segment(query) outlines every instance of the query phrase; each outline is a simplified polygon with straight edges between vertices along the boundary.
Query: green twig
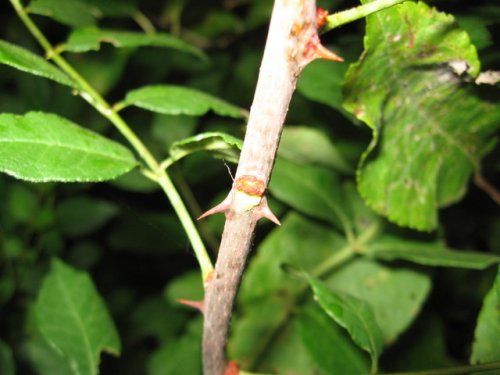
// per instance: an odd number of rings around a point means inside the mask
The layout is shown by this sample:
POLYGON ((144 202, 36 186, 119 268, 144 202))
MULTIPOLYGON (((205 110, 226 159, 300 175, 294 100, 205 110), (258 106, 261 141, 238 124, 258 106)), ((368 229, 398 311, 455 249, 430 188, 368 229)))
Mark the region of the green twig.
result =
POLYGON ((138 11, 135 11, 132 16, 135 22, 141 27, 144 32, 148 34, 152 34, 156 32, 156 30, 154 26, 148 18, 142 12, 138 11))
POLYGON ((325 32, 331 30, 340 26, 354 21, 365 17, 371 14, 398 4, 408 0, 379 0, 373 2, 361 5, 357 7, 329 15, 326 19, 326 23, 322 31, 325 32))
POLYGON ((193 248, 201 269, 204 283, 213 270, 213 265, 197 230, 179 194, 168 175, 148 149, 123 119, 95 89, 57 52, 41 31, 31 19, 21 4, 19 0, 10 0, 19 17, 30 32, 46 52, 47 56, 51 59, 73 80, 80 95, 83 98, 113 124, 131 145, 140 156, 147 166, 143 173, 158 183, 166 194, 180 220, 193 248))

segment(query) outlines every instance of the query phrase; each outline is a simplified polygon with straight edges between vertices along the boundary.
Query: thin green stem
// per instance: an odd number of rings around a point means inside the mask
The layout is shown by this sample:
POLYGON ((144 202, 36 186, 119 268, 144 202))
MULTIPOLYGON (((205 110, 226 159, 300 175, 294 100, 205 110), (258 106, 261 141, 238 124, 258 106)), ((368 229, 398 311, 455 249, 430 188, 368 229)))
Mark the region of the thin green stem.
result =
POLYGON ((355 254, 350 243, 344 247, 328 258, 312 271, 311 274, 316 277, 319 277, 353 257, 355 254))
POLYGON ((193 222, 190 215, 179 194, 168 175, 167 175, 165 171, 161 171, 158 182, 168 197, 181 222, 193 248, 201 269, 203 282, 206 283, 214 269, 210 258, 201 239, 200 235, 193 222))
POLYGON ((364 4, 354 8, 349 9, 345 11, 340 12, 329 15, 326 19, 326 23, 322 31, 325 32, 331 30, 340 26, 354 21, 365 17, 371 14, 379 11, 393 6, 408 0, 379 0, 370 3, 364 4))
POLYGON ((492 370, 496 369, 500 369, 500 361, 496 361, 498 362, 493 362, 481 364, 454 367, 439 369, 435 369, 420 371, 401 372, 397 373, 393 373, 379 374, 382 375, 464 375, 479 372, 492 370))
POLYGON ((156 31, 155 27, 154 26, 148 18, 142 12, 138 11, 136 11, 132 16, 135 22, 141 27, 143 31, 149 34, 155 33, 156 31))
POLYGON ((150 178, 156 181, 162 188, 173 207, 180 220, 193 248, 201 268, 203 280, 206 281, 208 276, 213 270, 213 266, 203 243, 191 217, 170 178, 167 173, 161 166, 149 150, 131 129, 123 119, 95 89, 57 52, 41 31, 31 19, 21 4, 19 0, 10 0, 16 12, 27 28, 45 51, 48 57, 52 59, 68 76, 72 78, 81 97, 84 99, 112 123, 132 146, 146 164, 148 169, 144 170, 143 173, 150 178))

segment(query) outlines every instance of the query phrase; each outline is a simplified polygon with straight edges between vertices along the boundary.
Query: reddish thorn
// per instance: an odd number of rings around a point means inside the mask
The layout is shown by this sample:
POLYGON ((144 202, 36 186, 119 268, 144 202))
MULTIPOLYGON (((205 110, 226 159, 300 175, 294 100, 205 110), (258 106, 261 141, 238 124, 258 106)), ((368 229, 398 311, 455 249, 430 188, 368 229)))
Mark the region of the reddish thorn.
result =
POLYGON ((271 221, 277 225, 281 226, 281 224, 278 218, 273 214, 268 205, 266 197, 262 197, 262 199, 260 203, 255 209, 253 214, 254 214, 256 219, 258 220, 262 218, 266 218, 271 221))
POLYGON ((238 375, 239 373, 239 369, 238 365, 236 361, 229 361, 227 365, 223 374, 224 375, 238 375))
POLYGON ((230 195, 223 200, 223 201, 214 207, 205 212, 200 216, 197 219, 198 221, 208 216, 218 213, 224 213, 227 218, 230 207, 230 195))
POLYGON ((343 58, 337 55, 333 52, 329 50, 321 44, 318 44, 316 51, 315 56, 320 59, 325 59, 339 62, 343 62, 344 60, 343 58))
POLYGON ((304 50, 303 56, 305 61, 305 65, 316 59, 326 59, 334 61, 344 61, 343 59, 323 46, 320 41, 319 37, 316 32, 307 44, 304 50))
POLYGON ((203 314, 204 312, 204 301, 196 301, 181 299, 179 299, 178 302, 184 305, 192 307, 198 310, 203 314))
POLYGON ((319 7, 318 7, 316 11, 316 24, 318 29, 322 29, 326 23, 328 14, 329 14, 327 10, 323 8, 319 7))

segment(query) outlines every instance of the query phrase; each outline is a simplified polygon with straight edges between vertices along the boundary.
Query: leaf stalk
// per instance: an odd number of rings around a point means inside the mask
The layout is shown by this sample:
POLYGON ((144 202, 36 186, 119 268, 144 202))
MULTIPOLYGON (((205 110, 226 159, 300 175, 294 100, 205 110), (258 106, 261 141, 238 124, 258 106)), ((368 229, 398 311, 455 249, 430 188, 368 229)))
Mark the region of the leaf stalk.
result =
POLYGON ((409 0, 380 0, 365 4, 343 11, 332 14, 326 17, 326 21, 325 25, 322 30, 322 32, 326 32, 343 25, 357 20, 379 11, 393 6, 404 2, 409 0))
POLYGON ((144 144, 133 131, 125 121, 93 87, 88 81, 79 74, 67 60, 62 57, 32 20, 19 0, 9 0, 19 17, 33 36, 44 50, 47 56, 73 80, 80 96, 113 124, 139 155, 148 167, 143 173, 149 178, 154 180, 160 185, 173 207, 191 243, 202 272, 202 278, 205 282, 213 270, 213 265, 197 229, 189 213, 171 179, 167 173, 144 144))

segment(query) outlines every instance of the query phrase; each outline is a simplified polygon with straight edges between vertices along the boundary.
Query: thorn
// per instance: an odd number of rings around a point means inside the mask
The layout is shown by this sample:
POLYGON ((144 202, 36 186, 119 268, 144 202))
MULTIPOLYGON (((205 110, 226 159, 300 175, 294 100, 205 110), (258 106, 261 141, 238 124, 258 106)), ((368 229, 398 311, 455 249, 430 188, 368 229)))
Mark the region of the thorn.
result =
POLYGON ((178 300, 178 302, 184 305, 189 306, 198 310, 203 314, 204 312, 204 301, 196 301, 181 299, 178 300))
POLYGON ((228 215, 230 207, 230 203, 231 199, 230 200, 231 192, 223 201, 214 207, 205 212, 197 218, 197 221, 214 214, 220 213, 224 213, 228 218, 228 215))
POLYGON ((317 33, 315 33, 307 44, 304 50, 303 57, 305 62, 304 66, 316 59, 325 59, 340 62, 344 61, 342 58, 326 48, 321 44, 319 37, 317 33))
POLYGON ((319 43, 316 48, 315 54, 315 58, 324 59, 340 62, 343 62, 344 60, 343 58, 337 55, 333 52, 329 50, 320 43, 319 43))
POLYGON ((273 214, 268 205, 267 199, 264 195, 261 200, 260 204, 256 207, 253 214, 255 215, 256 220, 258 220, 262 218, 266 218, 271 221, 277 225, 281 226, 281 224, 278 218, 273 214))

